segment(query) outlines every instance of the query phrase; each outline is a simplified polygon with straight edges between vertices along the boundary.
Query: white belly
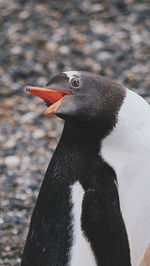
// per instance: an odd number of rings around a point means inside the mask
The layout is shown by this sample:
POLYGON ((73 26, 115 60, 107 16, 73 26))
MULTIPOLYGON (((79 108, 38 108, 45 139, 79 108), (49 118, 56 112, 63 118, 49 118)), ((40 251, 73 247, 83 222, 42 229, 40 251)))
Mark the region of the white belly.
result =
MULTIPOLYGON (((136 184, 130 187, 126 187, 127 191, 125 191, 125 187, 122 187, 122 183, 121 185, 119 181, 119 193, 121 209, 127 230, 129 241, 130 248, 131 252, 131 257, 132 265, 135 266, 139 266, 144 256, 144 254, 150 242, 150 194, 147 190, 146 184, 140 184, 143 186, 136 185, 136 184)), ((142 181, 143 176, 137 176, 138 179, 142 181)), ((122 178, 126 178, 122 175, 118 179, 122 178)), ((149 186, 149 190, 150 192, 150 188, 149 186)))
POLYGON ((69 266, 95 266, 97 265, 95 261, 94 255, 91 248, 90 244, 84 236, 82 231, 81 228, 81 223, 80 218, 81 220, 82 202, 84 194, 84 191, 82 187, 79 182, 76 182, 71 188, 71 202, 73 205, 72 213, 73 229, 73 245, 71 250, 69 266))
POLYGON ((139 266, 144 256, 144 254, 150 242, 150 175, 149 166, 143 165, 137 157, 136 165, 135 165, 130 151, 128 154, 129 159, 127 163, 125 163, 125 159, 119 154, 113 150, 112 155, 110 150, 105 149, 105 144, 102 149, 102 155, 104 159, 115 171, 117 176, 119 197, 120 201, 120 205, 126 228, 128 235, 129 242, 131 254, 131 258, 132 266, 139 266))
POLYGON ((150 108, 149 104, 144 101, 145 100, 130 90, 127 90, 126 96, 119 112, 116 125, 106 138, 103 140, 101 154, 105 161, 114 169, 117 176, 118 183, 118 187, 121 209, 128 235, 131 255, 132 266, 139 266, 150 241, 150 108))

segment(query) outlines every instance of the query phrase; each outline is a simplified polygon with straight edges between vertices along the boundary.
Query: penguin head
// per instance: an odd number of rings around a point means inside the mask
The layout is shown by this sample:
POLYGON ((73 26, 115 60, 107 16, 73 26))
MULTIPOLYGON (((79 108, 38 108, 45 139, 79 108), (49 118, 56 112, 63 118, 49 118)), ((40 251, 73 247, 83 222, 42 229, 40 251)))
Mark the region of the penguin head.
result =
POLYGON ((91 73, 82 71, 67 71, 59 74, 53 77, 48 83, 45 88, 32 87, 28 87, 27 91, 43 99, 46 103, 48 107, 45 112, 46 116, 54 113, 61 118, 65 120, 76 124, 81 127, 96 128, 105 128, 107 131, 112 129, 116 122, 118 112, 122 104, 123 100, 125 96, 125 88, 119 84, 113 81, 108 78, 91 73))

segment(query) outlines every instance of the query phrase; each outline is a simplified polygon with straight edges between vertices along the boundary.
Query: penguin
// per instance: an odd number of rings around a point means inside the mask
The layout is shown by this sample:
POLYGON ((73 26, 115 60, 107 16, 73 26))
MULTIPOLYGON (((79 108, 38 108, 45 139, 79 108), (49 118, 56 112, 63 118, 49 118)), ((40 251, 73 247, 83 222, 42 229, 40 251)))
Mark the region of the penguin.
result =
POLYGON ((149 265, 148 257, 150 238, 149 230, 150 220, 150 214, 149 210, 150 202, 149 190, 150 186, 150 168, 149 164, 150 144, 149 134, 150 130, 150 109, 148 103, 141 97, 132 91, 106 77, 83 71, 67 71, 52 77, 45 88, 28 86, 26 90, 32 94, 41 98, 48 106, 44 114, 48 116, 54 113, 65 121, 63 131, 57 147, 50 162, 43 181, 31 219, 29 230, 22 258, 21 266, 56 266, 78 266, 126 266, 149 265))

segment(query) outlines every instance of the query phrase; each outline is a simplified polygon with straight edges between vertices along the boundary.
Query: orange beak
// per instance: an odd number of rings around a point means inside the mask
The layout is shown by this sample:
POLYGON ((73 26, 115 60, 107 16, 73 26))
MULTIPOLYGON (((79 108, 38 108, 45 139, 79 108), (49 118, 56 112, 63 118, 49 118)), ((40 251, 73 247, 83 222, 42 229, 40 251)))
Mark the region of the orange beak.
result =
POLYGON ((26 90, 27 91, 34 95, 35 95, 42 99, 49 107, 45 110, 44 114, 46 115, 50 115, 56 111, 58 109, 62 102, 64 98, 65 97, 72 94, 69 92, 53 90, 45 88, 37 87, 27 87, 26 90))

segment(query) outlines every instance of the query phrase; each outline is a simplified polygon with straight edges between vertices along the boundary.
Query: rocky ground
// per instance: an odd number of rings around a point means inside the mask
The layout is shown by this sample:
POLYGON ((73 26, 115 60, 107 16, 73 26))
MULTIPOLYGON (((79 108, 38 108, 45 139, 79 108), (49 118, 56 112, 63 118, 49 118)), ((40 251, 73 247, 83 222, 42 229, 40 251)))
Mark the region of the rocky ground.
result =
POLYGON ((31 213, 36 200, 41 182, 49 161, 55 148, 63 126, 62 121, 53 117, 46 119, 43 114, 45 106, 38 98, 27 95, 24 91, 25 85, 45 85, 49 78, 57 73, 66 70, 86 70, 108 76, 122 83, 142 95, 150 102, 150 21, 149 17, 150 11, 150 2, 137 0, 115 0, 111 1, 105 0, 99 1, 85 0, 81 1, 77 0, 72 1, 58 0, 29 1, 25 0, 0 0, 0 73, 1 77, 0 84, 0 140, 1 144, 0 155, 0 265, 11 265, 16 266, 20 265, 22 251, 31 213))

